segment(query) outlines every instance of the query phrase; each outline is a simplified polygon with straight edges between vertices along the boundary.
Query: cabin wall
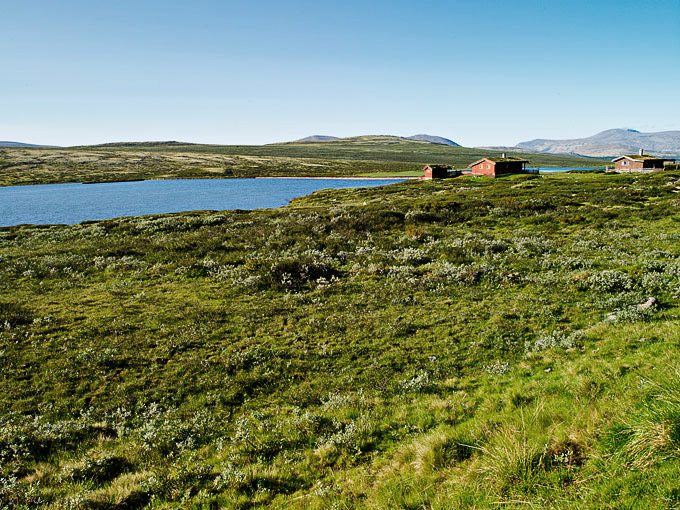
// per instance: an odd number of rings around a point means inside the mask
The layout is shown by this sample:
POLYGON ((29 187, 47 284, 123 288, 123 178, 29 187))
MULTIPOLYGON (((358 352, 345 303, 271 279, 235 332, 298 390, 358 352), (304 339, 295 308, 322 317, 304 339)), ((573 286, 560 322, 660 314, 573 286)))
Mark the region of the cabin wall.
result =
POLYGON ((523 162, 510 161, 508 162, 498 162, 496 165, 496 175, 503 175, 515 173, 523 173, 523 162))
POLYGON ((664 167, 664 163, 662 159, 655 159, 653 160, 648 160, 644 161, 643 168, 658 169, 663 169, 664 167))
POLYGON ((620 172, 646 172, 658 170, 663 170, 663 160, 631 160, 623 159, 615 162, 615 171, 620 172), (624 161, 629 164, 624 165, 624 161))
POLYGON ((475 175, 481 175, 495 177, 496 173, 495 169, 496 165, 494 162, 483 161, 471 167, 470 168, 471 173, 475 175))
POLYGON ((615 162, 615 169, 621 172, 634 171, 638 170, 642 168, 642 162, 631 160, 623 159, 615 162))
POLYGON ((428 165, 424 169, 424 179, 431 179, 433 178, 438 179, 445 178, 449 177, 449 171, 447 168, 435 166, 434 168, 428 165))
POLYGON ((431 170, 431 174, 432 178, 447 178, 449 173, 447 168, 436 167, 431 170))

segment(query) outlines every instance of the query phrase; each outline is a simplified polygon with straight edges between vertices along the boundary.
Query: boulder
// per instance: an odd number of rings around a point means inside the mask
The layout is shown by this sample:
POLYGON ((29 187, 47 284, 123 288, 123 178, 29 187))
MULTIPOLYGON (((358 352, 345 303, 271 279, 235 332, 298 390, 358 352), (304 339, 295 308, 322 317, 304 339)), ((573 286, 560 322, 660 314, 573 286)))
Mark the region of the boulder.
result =
POLYGON ((657 298, 653 297, 649 297, 644 303, 641 303, 637 305, 638 309, 641 310, 645 310, 653 307, 657 305, 659 303, 658 302, 657 298))

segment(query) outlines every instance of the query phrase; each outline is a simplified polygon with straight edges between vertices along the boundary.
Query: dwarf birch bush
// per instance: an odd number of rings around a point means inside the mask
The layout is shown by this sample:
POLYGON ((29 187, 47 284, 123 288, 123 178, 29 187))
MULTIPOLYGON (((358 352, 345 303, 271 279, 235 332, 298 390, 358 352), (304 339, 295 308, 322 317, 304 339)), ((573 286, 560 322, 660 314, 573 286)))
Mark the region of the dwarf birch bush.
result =
POLYGON ((587 283, 591 289, 609 293, 630 291, 633 286, 633 282, 629 275, 621 271, 610 270, 606 270, 592 275, 588 278, 587 283))
POLYGON ((581 331, 568 332, 560 330, 556 330, 547 335, 543 335, 533 342, 525 342, 525 352, 538 352, 555 348, 566 349, 570 349, 575 347, 578 340, 582 335, 581 331))

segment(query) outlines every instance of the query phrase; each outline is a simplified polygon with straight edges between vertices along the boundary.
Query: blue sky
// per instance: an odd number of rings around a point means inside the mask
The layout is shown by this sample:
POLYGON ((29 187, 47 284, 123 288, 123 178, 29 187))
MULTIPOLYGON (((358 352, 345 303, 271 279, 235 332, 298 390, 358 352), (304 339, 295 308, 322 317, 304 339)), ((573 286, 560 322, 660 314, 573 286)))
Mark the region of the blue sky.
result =
POLYGON ((66 145, 135 140, 177 140, 208 143, 253 144, 286 141, 313 134, 348 136, 364 134, 432 134, 448 137, 464 145, 510 145, 534 138, 566 138, 586 136, 616 126, 652 131, 680 129, 680 0, 588 0, 366 1, 323 2, 228 1, 28 1, 3 3, 0 8, 0 140, 66 145))

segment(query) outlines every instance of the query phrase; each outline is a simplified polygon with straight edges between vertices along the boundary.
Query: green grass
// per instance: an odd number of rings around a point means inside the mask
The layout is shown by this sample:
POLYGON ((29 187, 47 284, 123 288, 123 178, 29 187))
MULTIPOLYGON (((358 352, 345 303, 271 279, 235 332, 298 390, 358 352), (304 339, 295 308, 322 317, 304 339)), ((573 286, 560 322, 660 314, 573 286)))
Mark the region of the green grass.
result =
POLYGON ((17 508, 460 508, 674 508, 680 498, 680 379, 677 372, 680 341, 679 172, 641 175, 588 173, 413 181, 377 188, 320 191, 277 210, 188 213, 88 222, 72 226, 18 226, 0 230, 0 507, 17 508), (653 295, 659 305, 644 311, 636 306, 653 295))

